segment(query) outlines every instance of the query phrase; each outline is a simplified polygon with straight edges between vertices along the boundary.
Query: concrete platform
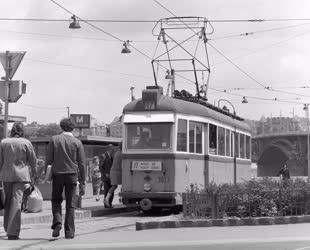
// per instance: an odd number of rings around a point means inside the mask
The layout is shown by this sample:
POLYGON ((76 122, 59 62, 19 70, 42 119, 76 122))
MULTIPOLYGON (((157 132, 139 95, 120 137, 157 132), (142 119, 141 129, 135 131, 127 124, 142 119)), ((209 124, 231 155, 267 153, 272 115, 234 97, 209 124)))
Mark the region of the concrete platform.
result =
MULTIPOLYGON (((89 183, 86 188, 86 193, 84 197, 83 195, 82 202, 82 209, 76 209, 75 214, 76 220, 81 220, 86 219, 92 217, 97 217, 120 213, 135 211, 137 210, 137 207, 126 207, 119 202, 118 192, 116 192, 113 202, 113 208, 104 208, 103 200, 103 196, 100 196, 100 201, 96 201, 94 196, 92 196, 92 189, 89 183)), ((43 208, 41 212, 37 213, 22 213, 22 224, 29 224, 48 223, 52 223, 52 209, 50 200, 43 200, 43 208)), ((4 224, 3 223, 3 211, 1 211, 0 216, 0 225, 4 224)), ((65 200, 62 204, 63 210, 63 218, 65 213, 65 200)))

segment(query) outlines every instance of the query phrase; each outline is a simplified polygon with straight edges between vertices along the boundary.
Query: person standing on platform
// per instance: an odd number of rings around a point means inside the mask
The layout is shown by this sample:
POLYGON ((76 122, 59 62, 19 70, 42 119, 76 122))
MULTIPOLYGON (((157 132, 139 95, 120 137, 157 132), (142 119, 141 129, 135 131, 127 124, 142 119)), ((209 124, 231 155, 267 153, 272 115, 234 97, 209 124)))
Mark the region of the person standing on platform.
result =
POLYGON ((21 205, 24 191, 27 191, 31 189, 31 182, 34 182, 36 178, 36 161, 37 161, 34 149, 30 141, 24 138, 24 127, 22 123, 18 122, 13 124, 10 138, 2 139, 0 147, 0 179, 4 184, 5 201, 4 208, 4 229, 8 237, 8 240, 18 240, 19 238, 21 223, 21 205))
POLYGON ((98 156, 94 156, 93 159, 93 164, 91 172, 92 184, 93 189, 93 193, 96 197, 96 201, 98 201, 100 200, 99 196, 101 187, 101 174, 99 166, 99 158, 98 156))
POLYGON ((74 221, 75 213, 75 205, 73 201, 73 197, 77 191, 77 183, 79 183, 79 191, 81 196, 85 194, 85 155, 83 146, 80 140, 74 137, 72 133, 74 126, 73 122, 70 119, 66 118, 60 121, 60 126, 63 131, 62 134, 58 135, 52 137, 48 145, 46 160, 46 167, 51 164, 52 168, 53 178, 52 185, 52 211, 53 215, 52 230, 53 228, 52 237, 58 237, 62 226, 62 208, 61 204, 63 200, 63 195, 62 197, 63 190, 65 190, 66 210, 64 226, 66 239, 72 239, 75 235, 75 225, 74 221))
POLYGON ((121 149, 119 148, 115 148, 113 155, 113 159, 112 166, 110 172, 111 186, 109 189, 104 202, 105 206, 110 207, 112 207, 112 201, 110 197, 113 197, 114 195, 115 190, 117 189, 118 185, 122 184, 122 162, 121 149))
POLYGON ((112 187, 111 182, 110 172, 112 165, 113 162, 114 148, 112 144, 109 144, 105 152, 101 156, 101 162, 100 167, 102 175, 102 180, 104 187, 104 207, 107 208, 111 208, 112 200, 113 202, 114 195, 110 195, 109 197, 109 201, 107 202, 105 202, 106 198, 108 194, 109 189, 112 187))

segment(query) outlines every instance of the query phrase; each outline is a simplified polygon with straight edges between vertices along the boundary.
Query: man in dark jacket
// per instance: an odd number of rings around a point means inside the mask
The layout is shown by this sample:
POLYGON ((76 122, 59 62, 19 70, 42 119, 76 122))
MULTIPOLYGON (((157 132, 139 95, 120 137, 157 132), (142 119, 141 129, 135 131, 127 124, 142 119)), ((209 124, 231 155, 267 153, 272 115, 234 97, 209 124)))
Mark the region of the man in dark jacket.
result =
POLYGON ((70 119, 64 119, 60 121, 60 126, 64 133, 52 137, 48 146, 46 162, 46 166, 52 165, 53 180, 52 185, 52 205, 53 221, 52 226, 53 232, 52 236, 57 238, 62 227, 62 209, 61 204, 63 199, 62 196, 63 191, 65 188, 66 207, 65 224, 64 222, 65 230, 65 238, 70 239, 74 238, 75 230, 74 218, 75 206, 73 198, 77 190, 77 184, 79 181, 79 187, 80 195, 85 195, 85 155, 83 146, 80 140, 74 137, 72 133, 74 125, 70 119))
POLYGON ((109 144, 105 152, 100 157, 100 169, 102 174, 101 177, 104 187, 104 204, 105 208, 110 208, 112 207, 112 203, 114 196, 115 195, 109 195, 108 200, 107 202, 106 198, 109 190, 112 186, 111 183, 110 171, 112 166, 114 153, 114 149, 112 144, 109 144))

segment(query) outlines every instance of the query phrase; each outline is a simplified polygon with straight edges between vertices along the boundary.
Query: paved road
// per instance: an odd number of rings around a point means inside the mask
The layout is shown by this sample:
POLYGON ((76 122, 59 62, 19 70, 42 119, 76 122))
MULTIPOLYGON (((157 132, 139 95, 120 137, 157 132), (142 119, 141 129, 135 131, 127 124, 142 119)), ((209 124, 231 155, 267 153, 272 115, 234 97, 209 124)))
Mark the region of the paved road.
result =
POLYGON ((75 239, 71 240, 64 239, 62 231, 61 237, 56 240, 52 240, 50 226, 46 224, 28 225, 23 226, 20 241, 7 241, 3 232, 0 235, 0 250, 9 249, 113 249, 156 249, 160 250, 193 249, 212 249, 219 250, 230 249, 234 250, 241 249, 265 250, 269 249, 300 250, 310 250, 310 224, 300 224, 260 226, 219 227, 201 228, 158 229, 154 230, 135 231, 134 225, 136 221, 163 220, 171 218, 171 216, 153 217, 152 218, 130 213, 119 216, 111 216, 78 221, 76 225, 77 234, 75 239))

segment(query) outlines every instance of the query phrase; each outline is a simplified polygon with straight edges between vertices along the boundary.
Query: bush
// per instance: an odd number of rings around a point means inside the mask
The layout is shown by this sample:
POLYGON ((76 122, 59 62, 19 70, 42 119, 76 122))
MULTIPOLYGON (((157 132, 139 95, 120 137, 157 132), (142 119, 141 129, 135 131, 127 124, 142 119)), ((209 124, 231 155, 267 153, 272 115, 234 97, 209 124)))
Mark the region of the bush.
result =
POLYGON ((215 183, 211 183, 204 189, 200 189, 195 185, 191 185, 191 187, 186 194, 187 199, 191 199, 191 202, 182 201, 187 206, 192 206, 194 207, 185 209, 185 211, 195 211, 196 214, 206 214, 202 210, 207 208, 210 210, 213 217, 219 218, 235 216, 240 217, 272 216, 285 215, 310 214, 310 184, 302 179, 290 180, 283 182, 279 182, 269 178, 265 178, 260 180, 252 180, 241 183, 235 185, 229 184, 216 185, 215 183), (199 209, 200 204, 205 204, 200 208, 199 209))

